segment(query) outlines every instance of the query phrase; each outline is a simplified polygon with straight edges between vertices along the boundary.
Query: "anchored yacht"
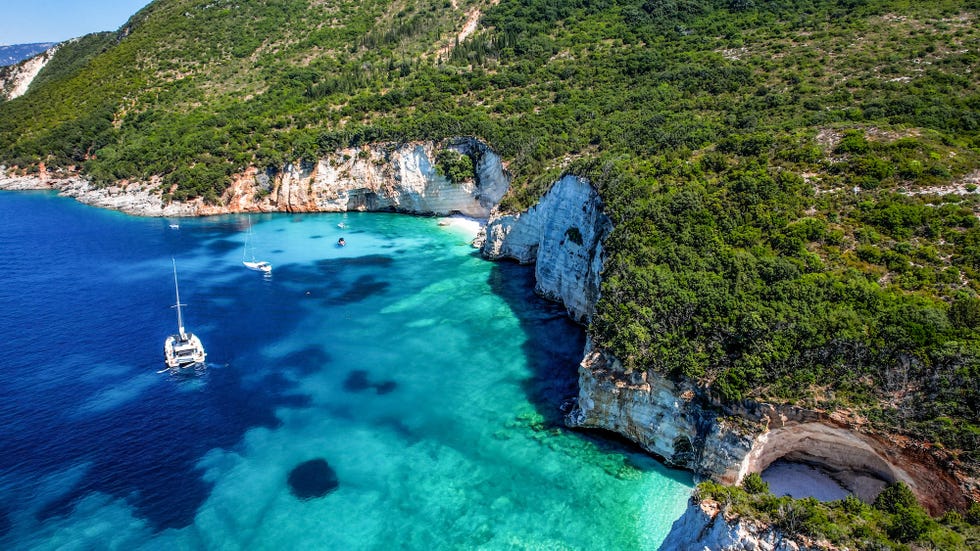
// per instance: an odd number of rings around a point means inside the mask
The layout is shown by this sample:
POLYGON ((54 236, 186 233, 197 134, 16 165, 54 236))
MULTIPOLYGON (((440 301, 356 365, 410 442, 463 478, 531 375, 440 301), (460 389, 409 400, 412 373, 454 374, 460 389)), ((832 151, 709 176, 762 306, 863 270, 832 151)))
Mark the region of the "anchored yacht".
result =
POLYGON ((203 345, 198 337, 192 333, 186 332, 182 320, 181 306, 186 306, 180 303, 175 261, 172 258, 176 299, 176 303, 173 307, 177 309, 178 333, 167 337, 165 344, 165 357, 166 365, 171 369, 180 369, 191 368, 205 361, 206 355, 203 345))

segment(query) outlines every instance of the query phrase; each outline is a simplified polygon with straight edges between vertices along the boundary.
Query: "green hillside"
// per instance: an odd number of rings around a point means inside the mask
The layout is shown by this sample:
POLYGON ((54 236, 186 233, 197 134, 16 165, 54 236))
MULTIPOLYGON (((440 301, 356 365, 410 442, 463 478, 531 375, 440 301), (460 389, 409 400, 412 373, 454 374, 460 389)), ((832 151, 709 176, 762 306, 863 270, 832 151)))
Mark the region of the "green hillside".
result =
POLYGON ((505 157, 517 178, 502 207, 514 210, 529 205, 565 171, 588 177, 598 186, 615 223, 599 311, 590 333, 631 367, 697 379, 726 403, 752 397, 852 413, 879 428, 918 437, 975 477, 980 470, 980 99, 980 2, 973 0, 906 1, 898 0, 361 0, 157 0, 114 35, 95 35, 61 49, 26 96, 0 105, 0 161, 30 171, 38 166, 77 166, 96 183, 161 176, 170 197, 218 199, 232 176, 250 166, 271 167, 364 143, 472 135, 482 138, 505 157), (477 31, 460 42, 455 36, 478 8, 477 31))

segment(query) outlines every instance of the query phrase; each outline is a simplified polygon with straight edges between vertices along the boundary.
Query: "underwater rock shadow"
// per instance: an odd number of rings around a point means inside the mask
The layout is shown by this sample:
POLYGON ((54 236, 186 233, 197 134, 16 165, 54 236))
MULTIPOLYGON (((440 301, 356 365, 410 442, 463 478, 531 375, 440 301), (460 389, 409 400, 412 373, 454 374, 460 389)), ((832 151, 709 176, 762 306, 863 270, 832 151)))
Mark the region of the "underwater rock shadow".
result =
POLYGON ((339 488, 339 480, 336 473, 324 458, 316 458, 299 464, 290 471, 287 482, 291 492, 296 498, 304 501, 325 496, 339 488))
POLYGON ((243 243, 227 239, 217 239, 219 240, 212 241, 204 245, 210 255, 220 255, 243 247, 243 243))
POLYGON ((396 389, 398 385, 395 381, 390 380, 375 382, 371 381, 368 377, 368 372, 364 370, 354 370, 349 373, 343 384, 343 389, 348 392, 355 393, 363 392, 369 389, 373 388, 378 395, 388 394, 396 389))
POLYGON ((390 282, 379 280, 373 276, 366 275, 358 278, 346 288, 334 293, 329 293, 327 297, 322 300, 324 304, 330 306, 349 304, 359 302, 367 299, 373 296, 382 294, 391 286, 390 282))
POLYGON ((300 350, 288 354, 276 363, 281 364, 283 369, 289 370, 301 375, 309 375, 317 372, 332 361, 332 357, 322 347, 316 346, 309 346, 300 350))

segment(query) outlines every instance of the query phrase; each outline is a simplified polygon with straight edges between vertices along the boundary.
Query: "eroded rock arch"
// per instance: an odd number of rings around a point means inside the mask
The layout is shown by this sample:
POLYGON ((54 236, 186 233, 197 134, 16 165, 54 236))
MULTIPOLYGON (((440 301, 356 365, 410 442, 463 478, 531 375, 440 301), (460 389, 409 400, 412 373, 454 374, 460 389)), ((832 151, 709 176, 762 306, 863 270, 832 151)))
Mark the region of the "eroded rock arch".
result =
POLYGON ((878 442, 853 431, 818 422, 811 422, 784 426, 767 432, 757 437, 752 449, 743 462, 739 474, 739 481, 748 473, 761 473, 773 463, 780 459, 814 465, 830 473, 847 489, 866 500, 871 500, 885 484, 902 481, 915 489, 915 481, 903 470, 889 461, 879 448, 878 442), (869 480, 879 480, 881 485, 860 484, 869 480))

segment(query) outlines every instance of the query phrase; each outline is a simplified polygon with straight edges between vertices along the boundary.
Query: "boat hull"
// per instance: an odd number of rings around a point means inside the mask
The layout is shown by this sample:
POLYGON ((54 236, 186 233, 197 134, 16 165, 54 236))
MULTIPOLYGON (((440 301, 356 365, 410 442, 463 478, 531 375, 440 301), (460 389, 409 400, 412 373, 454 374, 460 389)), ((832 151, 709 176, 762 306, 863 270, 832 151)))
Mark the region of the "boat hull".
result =
POLYGON ((249 269, 266 273, 271 273, 272 267, 270 263, 263 261, 251 262, 247 261, 243 261, 243 265, 249 269))
POLYGON ((181 369, 190 368, 205 362, 206 358, 206 353, 200 339, 195 335, 191 333, 183 335, 172 335, 167 338, 165 342, 165 362, 168 367, 172 369, 181 369))

